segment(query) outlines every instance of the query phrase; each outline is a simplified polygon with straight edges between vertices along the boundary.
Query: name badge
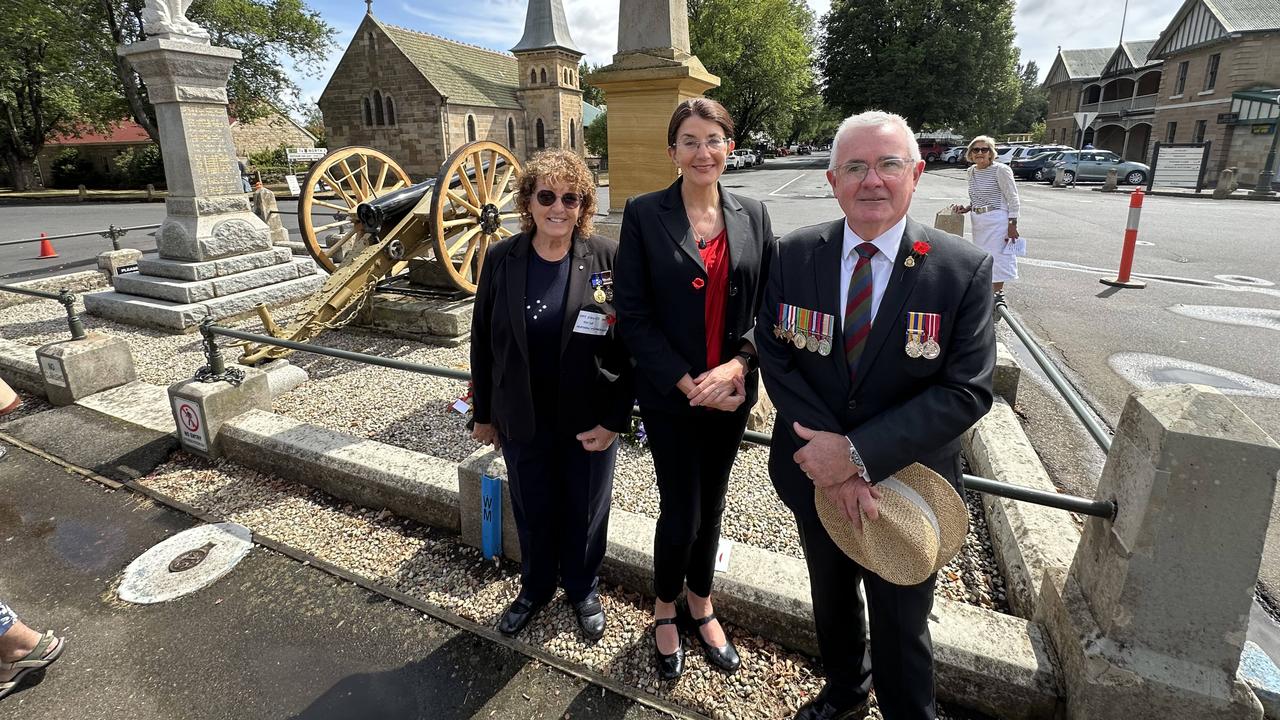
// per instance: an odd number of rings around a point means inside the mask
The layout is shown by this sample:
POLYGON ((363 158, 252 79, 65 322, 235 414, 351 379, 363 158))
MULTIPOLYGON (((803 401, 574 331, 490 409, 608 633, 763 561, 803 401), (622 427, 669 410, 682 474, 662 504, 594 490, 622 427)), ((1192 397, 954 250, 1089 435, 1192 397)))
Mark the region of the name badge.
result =
POLYGON ((601 313, 582 310, 579 314, 572 332, 601 336, 607 333, 609 325, 607 316, 601 313))

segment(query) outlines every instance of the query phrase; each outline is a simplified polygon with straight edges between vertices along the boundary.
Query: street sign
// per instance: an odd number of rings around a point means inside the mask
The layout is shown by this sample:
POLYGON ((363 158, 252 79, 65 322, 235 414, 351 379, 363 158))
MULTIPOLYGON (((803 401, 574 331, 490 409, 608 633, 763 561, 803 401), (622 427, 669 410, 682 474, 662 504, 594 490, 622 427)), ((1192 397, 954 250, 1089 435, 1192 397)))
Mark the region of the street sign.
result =
POLYGON ((1087 129, 1098 115, 1100 113, 1096 112, 1077 112, 1073 114, 1074 117, 1079 126, 1082 130, 1087 129))
POLYGON ((1229 112, 1227 113, 1218 113, 1216 123, 1219 124, 1230 124, 1235 122, 1240 118, 1237 112, 1229 112))
POLYGON ((291 174, 284 176, 291 196, 298 197, 300 194, 300 185, 296 175, 291 174))
POLYGON ((313 162, 321 159, 328 153, 327 148, 286 148, 286 157, 288 162, 313 162))
POLYGON ((189 449, 198 451, 203 453, 208 452, 208 437, 202 409, 195 401, 185 398, 174 396, 172 400, 174 414, 182 443, 189 449))

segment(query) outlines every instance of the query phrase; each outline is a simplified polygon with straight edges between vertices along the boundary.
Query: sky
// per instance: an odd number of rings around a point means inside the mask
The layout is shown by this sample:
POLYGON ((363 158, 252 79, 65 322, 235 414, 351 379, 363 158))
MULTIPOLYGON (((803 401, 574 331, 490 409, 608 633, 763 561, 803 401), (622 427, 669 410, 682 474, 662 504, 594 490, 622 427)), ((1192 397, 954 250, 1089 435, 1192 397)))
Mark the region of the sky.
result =
MULTIPOLYGON (((1119 41, 1126 0, 1018 0, 1014 22, 1022 61, 1035 60, 1042 81, 1054 59, 1059 45, 1068 49, 1116 46, 1119 41)), ((373 0, 373 12, 381 21, 505 52, 519 41, 523 28, 527 0, 421 0, 413 3, 402 0, 373 0)), ((609 64, 617 45, 618 0, 563 0, 572 37, 590 64, 609 64)), ((302 77, 296 72, 305 99, 317 99, 365 13, 365 0, 308 0, 308 4, 325 18, 337 31, 337 46, 323 66, 305 69, 314 77, 302 77)), ((1128 0, 1128 12, 1123 35, 1126 40, 1155 39, 1181 5, 1181 0, 1128 0)), ((831 0, 806 0, 819 17, 829 9, 831 0)))

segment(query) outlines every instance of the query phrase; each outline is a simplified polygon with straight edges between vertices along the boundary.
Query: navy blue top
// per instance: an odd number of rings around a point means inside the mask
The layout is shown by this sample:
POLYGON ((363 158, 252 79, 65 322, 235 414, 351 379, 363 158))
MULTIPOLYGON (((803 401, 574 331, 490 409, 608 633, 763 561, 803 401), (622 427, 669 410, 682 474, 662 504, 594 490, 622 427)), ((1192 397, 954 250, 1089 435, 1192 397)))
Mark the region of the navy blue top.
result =
POLYGON ((525 309, 526 336, 529 350, 531 388, 537 425, 550 427, 555 425, 562 335, 570 264, 572 252, 567 252, 561 260, 552 262, 544 259, 531 247, 530 260, 527 266, 525 309))

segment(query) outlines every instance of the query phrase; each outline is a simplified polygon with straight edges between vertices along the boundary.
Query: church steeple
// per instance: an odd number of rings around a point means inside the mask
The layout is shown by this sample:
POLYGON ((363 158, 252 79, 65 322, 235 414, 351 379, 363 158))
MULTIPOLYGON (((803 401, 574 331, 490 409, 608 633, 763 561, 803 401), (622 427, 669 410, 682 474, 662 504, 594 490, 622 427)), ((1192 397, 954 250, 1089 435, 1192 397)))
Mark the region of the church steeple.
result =
POLYGON ((561 49, 583 55, 572 40, 561 0, 529 0, 523 37, 511 51, 516 52, 550 49, 561 49))

